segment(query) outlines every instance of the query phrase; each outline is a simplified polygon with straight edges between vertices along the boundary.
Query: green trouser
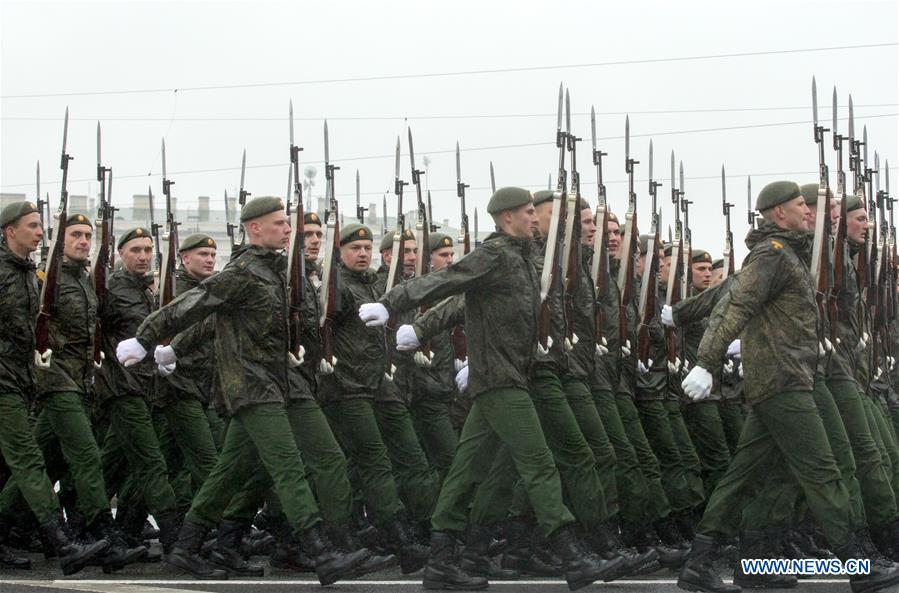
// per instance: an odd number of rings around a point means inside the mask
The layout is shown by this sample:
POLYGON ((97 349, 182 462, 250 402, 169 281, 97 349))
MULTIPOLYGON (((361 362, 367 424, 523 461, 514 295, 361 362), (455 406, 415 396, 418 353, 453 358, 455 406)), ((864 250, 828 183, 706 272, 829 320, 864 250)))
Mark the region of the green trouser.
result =
POLYGON ((409 410, 405 403, 397 402, 384 402, 376 401, 374 405, 375 417, 385 445, 403 503, 416 521, 426 522, 430 519, 440 488, 438 476, 429 463, 414 428, 409 410))
POLYGON ((649 491, 633 446, 627 436, 618 408, 613 391, 596 389, 592 393, 594 402, 616 456, 617 462, 615 470, 616 487, 619 494, 620 517, 623 522, 633 525, 647 520, 647 511, 649 491))
POLYGON ((596 470, 601 484, 606 506, 606 519, 618 514, 619 510, 618 493, 615 476, 617 460, 614 450, 594 402, 589 388, 583 380, 568 376, 562 378, 563 388, 570 407, 581 431, 594 456, 596 470))
POLYGON ((899 443, 899 406, 895 407, 890 407, 890 417, 892 426, 894 430, 894 435, 899 443))
POLYGON ((454 460, 440 493, 432 519, 432 530, 461 532, 466 528, 471 488, 484 479, 493 463, 494 454, 502 444, 506 445, 524 484, 538 523, 544 535, 549 535, 561 527, 575 521, 563 502, 560 478, 544 436, 533 402, 527 391, 517 388, 498 388, 481 393, 475 398, 465 423, 454 460))
POLYGON ((484 453, 494 457, 486 476, 476 487, 469 515, 469 520, 471 524, 486 526, 495 524, 507 518, 510 514, 511 502, 517 493, 516 488, 519 482, 519 478, 514 461, 507 446, 501 444, 497 451, 484 453))
POLYGON ((133 487, 132 493, 122 497, 129 506, 138 499, 143 500, 151 514, 157 515, 176 510, 176 496, 168 478, 168 471, 146 402, 142 397, 128 395, 112 398, 103 403, 103 407, 110 424, 101 451, 101 461, 104 471, 104 477, 109 489, 111 481, 106 473, 107 468, 116 467, 116 481, 121 484, 121 462, 127 462, 127 474, 133 487))
POLYGON ((215 446, 217 452, 220 452, 224 441, 224 437, 226 429, 226 424, 223 420, 212 407, 206 407, 204 411, 215 446))
POLYGON ((368 399, 357 398, 338 401, 324 406, 323 410, 337 438, 353 467, 358 480, 358 486, 362 493, 367 510, 376 526, 385 526, 403 510, 387 450, 378 427, 372 401, 368 399))
MULTIPOLYGON (((109 501, 106 496, 105 486, 101 469, 100 454, 83 402, 82 395, 76 392, 57 392, 44 395, 41 400, 41 409, 35 428, 35 439, 43 455, 47 474, 52 484, 63 478, 69 473, 76 491, 78 509, 89 525, 101 513, 109 510, 109 501)), ((0 515, 9 514, 17 503, 20 493, 17 479, 11 479, 0 494, 0 515)))
POLYGON ((193 480, 194 488, 198 489, 215 466, 218 456, 214 438, 205 412, 200 402, 194 399, 185 397, 171 402, 162 408, 173 443, 180 451, 185 466, 193 480))
POLYGON ((700 510, 704 505, 706 498, 702 477, 702 465, 691 438, 682 413, 682 404, 678 401, 670 399, 665 399, 663 405, 667 411, 672 433, 685 471, 685 475, 691 499, 696 502, 694 509, 700 510))
POLYGON ((757 487, 771 467, 781 464, 786 466, 801 488, 813 517, 834 549, 850 540, 849 495, 842 479, 825 432, 825 428, 811 392, 785 392, 754 404, 747 416, 737 451, 727 471, 710 497, 703 517, 695 531, 708 536, 731 537, 738 535, 741 524, 741 511, 753 496, 757 487))
POLYGON ((59 506, 58 501, 45 469, 44 460, 34 436, 23 396, 18 393, 1 393, 0 398, 0 453, 8 465, 12 478, 16 480, 24 497, 41 524, 55 518, 59 506))
POLYGON ((237 410, 231 420, 219 460, 195 497, 186 519, 211 529, 217 525, 232 499, 250 478, 262 468, 271 476, 275 491, 279 498, 290 525, 299 534, 320 522, 319 511, 306 477, 306 470, 297 447, 283 403, 267 403, 246 406, 237 410))
POLYGON ((827 386, 834 398, 850 442, 856 465, 856 476, 860 485, 865 514, 870 527, 878 529, 891 524, 897 517, 897 509, 896 498, 886 469, 882 462, 880 452, 874 439, 862 399, 855 382, 850 381, 828 381, 827 386))
POLYGON ((727 444, 732 456, 739 442, 740 436, 745 419, 742 405, 738 399, 723 399, 718 402, 719 406, 719 413, 723 427, 727 444))
POLYGON ((896 442, 891 428, 885 418, 878 403, 869 397, 865 397, 864 399, 869 419, 875 438, 882 452, 882 458, 888 466, 888 470, 890 471, 891 481, 894 493, 899 492, 899 450, 897 450, 896 442))
POLYGON ((701 504, 701 499, 696 499, 691 495, 686 478, 686 470, 680 456, 678 447, 673 434, 667 412, 661 400, 637 400, 635 404, 638 411, 642 427, 660 468, 662 484, 673 513, 684 513, 701 504))
POLYGON ((448 403, 442 399, 426 394, 420 394, 414 398, 409 408, 415 430, 424 448, 427 457, 441 484, 452 462, 453 457, 458 442, 458 438, 450 419, 448 403))
POLYGON ((706 400, 687 404, 684 409, 684 418, 703 467, 703 481, 707 500, 721 478, 727 470, 731 460, 723 425, 719 412, 718 402, 706 400))
MULTIPOLYGON (((352 511, 352 491, 348 476, 346 459, 321 408, 313 399, 290 400, 285 409, 295 443, 306 466, 317 496, 318 504, 323 518, 333 525, 345 526, 349 523, 352 511)), ((267 497, 266 493, 271 489, 272 480, 264 468, 260 468, 259 479, 251 479, 231 501, 223 516, 227 518, 237 518, 250 521, 267 497)), ((283 508, 278 500, 277 507, 283 508)))
POLYGON ((537 369, 533 373, 530 383, 530 392, 546 442, 550 450, 559 474, 570 510, 580 523, 587 526, 597 525, 607 517, 602 485, 597 470, 595 457, 582 432, 570 406, 558 374, 546 369, 537 369))
POLYGON ((629 394, 620 392, 614 397, 627 437, 633 446, 648 491, 646 501, 646 517, 651 521, 656 521, 668 517, 671 512, 670 504, 661 483, 661 470, 657 459, 646 437, 633 399, 629 394))
MULTIPOLYGON (((159 445, 166 463, 168 475, 168 480, 175 494, 178 509, 185 510, 189 508, 195 492, 191 479, 191 474, 186 465, 185 458, 175 439, 173 432, 169 427, 168 419, 161 409, 154 406, 151 415, 155 432, 159 441, 159 445)), ((123 498, 131 500, 131 493, 134 488, 133 480, 134 476, 129 476, 123 489, 123 498)))

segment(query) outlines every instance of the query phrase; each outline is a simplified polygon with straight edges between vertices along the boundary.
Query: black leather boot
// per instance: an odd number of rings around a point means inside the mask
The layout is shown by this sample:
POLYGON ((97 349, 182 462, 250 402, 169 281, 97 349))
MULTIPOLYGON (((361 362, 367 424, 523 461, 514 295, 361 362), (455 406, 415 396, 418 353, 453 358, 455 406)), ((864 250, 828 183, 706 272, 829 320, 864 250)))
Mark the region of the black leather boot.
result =
MULTIPOLYGON (((733 583, 744 588, 792 588, 797 586, 798 580, 796 576, 791 574, 746 574, 742 568, 742 563, 738 563, 734 571, 733 583)), ((764 532, 754 531, 745 531, 741 537, 740 542, 740 553, 741 559, 756 559, 777 558, 780 552, 771 545, 771 541, 764 532)))
POLYGON ((370 556, 368 550, 364 549, 349 553, 338 550, 330 540, 322 524, 318 524, 300 534, 298 539, 303 550, 312 558, 315 565, 315 571, 322 585, 328 585, 352 575, 370 556))
POLYGON ((375 553, 363 546, 355 536, 349 531, 348 527, 334 526, 330 527, 331 540, 340 551, 345 552, 368 551, 370 555, 368 559, 359 566, 352 574, 345 578, 357 578, 361 576, 390 568, 397 565, 398 561, 397 557, 393 554, 380 555, 375 553))
MULTIPOLYGON (((199 579, 222 580, 228 578, 228 572, 211 564, 199 554, 208 529, 189 520, 185 520, 178 534, 177 539, 172 545, 171 551, 166 554, 165 559, 166 563, 189 573, 199 579)), ((161 532, 166 533, 165 527, 161 532)))
POLYGON ((264 575, 264 570, 261 565, 247 562, 241 553, 240 548, 243 537, 250 529, 250 521, 223 520, 218 524, 218 536, 208 555, 208 561, 215 566, 225 570, 232 576, 249 577, 260 577, 264 575))
POLYGON ((131 545, 123 535, 113 520, 111 513, 107 510, 98 515, 88 528, 89 533, 97 540, 105 538, 109 543, 109 547, 99 559, 104 573, 110 573, 127 565, 140 561, 148 553, 148 547, 141 545, 131 545))
POLYGON ((397 546, 402 574, 409 574, 422 569, 428 560, 429 552, 428 547, 417 540, 411 526, 398 515, 389 525, 387 531, 390 538, 397 546))
POLYGON ((86 543, 77 541, 67 528, 63 521, 56 517, 42 525, 43 532, 54 549, 59 560, 60 565, 64 575, 70 575, 78 572, 88 565, 94 563, 99 559, 109 546, 109 542, 105 539, 100 539, 92 543, 86 543))
POLYGON ((655 549, 651 548, 642 553, 632 548, 625 547, 618 535, 617 526, 610 524, 599 524, 584 532, 584 542, 591 546, 592 550, 601 557, 607 560, 611 560, 620 557, 622 561, 616 573, 603 580, 607 582, 626 576, 659 569, 658 554, 655 549))
POLYGON ((577 540, 573 526, 569 525, 558 529, 550 536, 549 541, 553 552, 560 557, 563 563, 564 573, 569 589, 573 591, 585 587, 598 580, 604 580, 616 574, 624 560, 619 556, 612 560, 603 559, 582 547, 577 540))
POLYGON ((719 546, 716 540, 712 537, 700 534, 695 534, 691 551, 688 555, 686 561, 681 569, 677 584, 679 588, 691 591, 701 591, 709 593, 740 593, 741 589, 739 586, 725 584, 714 570, 713 562, 719 546))
POLYGON ((7 524, 2 516, 0 516, 0 568, 15 569, 22 569, 27 570, 31 569, 31 559, 18 557, 14 554, 5 546, 8 529, 7 524))
POLYGON ((660 563, 663 567, 671 569, 679 569, 685 561, 690 548, 689 543, 685 541, 677 527, 675 521, 670 517, 654 522, 653 526, 661 545, 655 545, 660 557, 660 563))
POLYGON ((423 585, 424 589, 449 590, 482 590, 488 588, 488 580, 480 576, 472 576, 454 563, 456 539, 451 533, 435 531, 431 533, 430 544, 430 556, 426 565, 423 578, 423 585))
POLYGON ((849 559, 863 559, 868 558, 870 562, 870 572, 866 575, 850 575, 849 580, 853 593, 871 593, 899 584, 899 566, 880 557, 871 557, 860 544, 857 539, 853 538, 845 544, 834 550, 834 554, 845 564, 849 559))
POLYGON ((563 573, 561 562, 549 553, 543 553, 538 548, 535 542, 536 525, 531 524, 522 518, 514 518, 509 521, 506 532, 508 545, 501 562, 501 567, 514 570, 521 575, 541 577, 561 577, 563 573))
POLYGON ((180 532, 184 517, 177 511, 174 510, 158 514, 160 516, 155 516, 156 522, 159 526, 160 535, 158 540, 163 547, 163 553, 168 554, 172 550, 175 543, 180 537, 180 532))
POLYGON ((459 566, 464 572, 470 575, 484 577, 490 580, 516 580, 520 576, 517 571, 505 568, 500 565, 496 558, 492 557, 489 552, 492 539, 492 534, 490 530, 481 526, 470 524, 466 534, 466 543, 461 555, 459 566))
MULTIPOLYGON (((283 515, 276 517, 268 515, 265 522, 266 528, 275 538, 275 544, 274 549, 269 559, 270 566, 277 569, 308 573, 315 572, 315 566, 313 561, 302 549, 286 519, 283 515)), ((259 513, 256 518, 259 519, 259 513)))

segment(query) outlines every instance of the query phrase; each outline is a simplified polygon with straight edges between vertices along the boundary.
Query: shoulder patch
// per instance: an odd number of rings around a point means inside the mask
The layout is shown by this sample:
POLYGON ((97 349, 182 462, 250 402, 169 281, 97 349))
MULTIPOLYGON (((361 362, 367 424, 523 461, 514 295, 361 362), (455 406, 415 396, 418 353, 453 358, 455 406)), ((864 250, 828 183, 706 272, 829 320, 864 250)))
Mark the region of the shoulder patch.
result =
POLYGON ((45 278, 46 274, 44 270, 43 269, 39 269, 37 270, 36 270, 35 274, 40 282, 43 282, 45 278))
POLYGON ((776 240, 771 239, 771 245, 773 246, 775 250, 779 250, 783 248, 783 244, 776 240))
POLYGON ((248 261, 244 259, 240 258, 236 261, 236 265, 239 269, 243 270, 244 269, 248 266, 248 261))

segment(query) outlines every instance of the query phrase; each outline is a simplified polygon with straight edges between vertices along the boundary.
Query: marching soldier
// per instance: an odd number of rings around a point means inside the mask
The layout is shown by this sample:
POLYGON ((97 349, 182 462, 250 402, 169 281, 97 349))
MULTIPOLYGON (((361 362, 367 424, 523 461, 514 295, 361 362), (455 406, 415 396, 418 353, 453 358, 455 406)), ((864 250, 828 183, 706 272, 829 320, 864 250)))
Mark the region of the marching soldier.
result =
MULTIPOLYGON (((91 544, 76 543, 59 514, 59 503, 46 472, 43 458, 29 422, 26 398, 30 397, 34 385, 33 366, 38 359, 46 367, 45 357, 35 357, 35 327, 39 304, 38 282, 30 255, 38 248, 43 232, 39 211, 33 202, 15 202, 0 210, 0 230, 3 240, 0 246, 0 305, 6 318, 0 329, 0 450, 21 492, 56 552, 64 575, 74 574, 106 552, 110 542, 102 538, 91 544)), ((0 546, 4 566, 30 568, 30 560, 15 558, 0 546)), ((7 531, 8 517, 0 516, 0 544, 7 531)))

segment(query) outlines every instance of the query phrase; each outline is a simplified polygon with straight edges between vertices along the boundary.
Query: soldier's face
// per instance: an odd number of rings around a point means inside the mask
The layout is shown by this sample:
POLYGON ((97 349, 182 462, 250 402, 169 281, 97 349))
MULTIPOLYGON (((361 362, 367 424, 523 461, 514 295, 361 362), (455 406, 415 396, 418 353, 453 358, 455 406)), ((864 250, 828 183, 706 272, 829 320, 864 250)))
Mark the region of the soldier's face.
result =
POLYGON ((646 258, 645 254, 640 254, 637 258, 635 264, 635 270, 638 278, 642 278, 645 266, 645 262, 646 258))
POLYGON ((89 255, 92 235, 92 229, 89 225, 81 224, 69 225, 66 228, 66 234, 64 244, 64 256, 66 260, 74 262, 83 262, 87 260, 89 255))
POLYGON ((304 242, 305 258, 309 261, 315 261, 318 257, 321 248, 323 235, 321 225, 313 224, 304 224, 304 242))
POLYGON ((552 215, 553 200, 548 200, 536 206, 535 210, 538 222, 538 231, 541 237, 548 238, 552 215))
POLYGON ((340 255, 343 265, 352 270, 361 272, 367 270, 371 262, 372 250, 372 241, 363 239, 344 244, 340 249, 340 255))
POLYGON ((414 240, 406 239, 403 243, 403 272, 406 277, 410 277, 415 273, 415 269, 418 259, 418 251, 417 242, 414 240))
POLYGON ((585 245, 591 246, 593 245, 597 227, 593 216, 593 212, 588 208, 584 208, 580 210, 581 238, 581 243, 585 245))
POLYGON ((868 222, 868 216, 867 212, 864 208, 860 208, 847 213, 847 236, 850 240, 859 245, 864 243, 866 237, 868 222))
POLYGON ((13 252, 23 257, 37 250, 40 244, 43 231, 39 213, 31 213, 21 217, 14 223, 5 227, 3 232, 5 233, 7 243, 13 252))
POLYGON ((453 263, 454 255, 454 249, 451 247, 443 247, 431 252, 431 267, 432 271, 436 271, 445 267, 453 263))
POLYGON ((817 204, 811 206, 807 205, 808 210, 808 214, 806 222, 809 231, 813 231, 815 227, 815 221, 817 214, 817 204))
POLYGON ((250 236, 251 244, 259 245, 268 249, 277 250, 284 249, 288 247, 290 241, 291 227, 286 213, 282 210, 276 211, 249 221, 247 224, 250 236))
POLYGON ((140 275, 146 274, 149 270, 151 261, 153 257, 153 243, 150 237, 138 237, 130 240, 121 247, 118 251, 124 269, 133 274, 140 275))
POLYGON ((196 278, 203 279, 209 277, 214 273, 216 254, 216 249, 211 247, 201 247, 181 252, 182 262, 187 272, 196 278))
POLYGON ((831 202, 830 214, 832 223, 832 233, 836 233, 840 221, 841 211, 840 203, 836 199, 832 199, 831 202))
POLYGON ((609 220, 607 223, 607 244, 608 254, 610 258, 617 259, 620 257, 620 249, 622 240, 621 237, 619 223, 609 220))
POLYGON ((506 211, 502 213, 503 221, 506 232, 513 236, 521 238, 533 238, 535 233, 538 232, 538 219, 534 205, 531 202, 515 209, 506 211))
POLYGON ((670 272, 671 256, 670 255, 666 256, 662 256, 659 261, 659 278, 661 283, 666 284, 668 280, 668 277, 670 272))
POLYGON ((691 264, 693 287, 700 292, 710 287, 711 282, 712 270, 712 264, 703 262, 701 263, 691 264))
POLYGON ((389 267, 391 263, 392 259, 392 249, 387 249, 380 252, 382 264, 389 267))
POLYGON ((805 202, 804 197, 800 196, 789 201, 774 208, 776 217, 775 222, 781 228, 794 231, 809 231, 809 209, 805 202))
POLYGON ((722 282, 723 271, 723 267, 717 268, 712 270, 711 280, 710 287, 714 287, 718 285, 722 282))

